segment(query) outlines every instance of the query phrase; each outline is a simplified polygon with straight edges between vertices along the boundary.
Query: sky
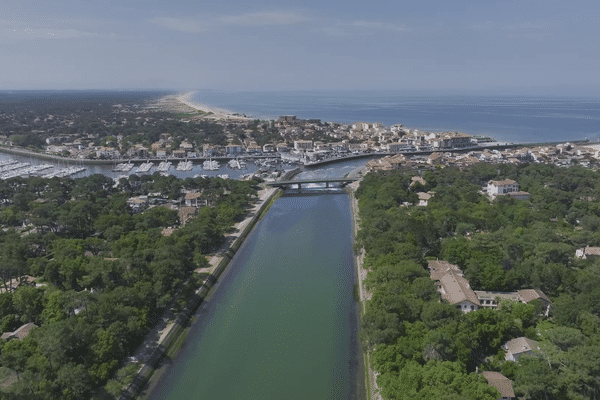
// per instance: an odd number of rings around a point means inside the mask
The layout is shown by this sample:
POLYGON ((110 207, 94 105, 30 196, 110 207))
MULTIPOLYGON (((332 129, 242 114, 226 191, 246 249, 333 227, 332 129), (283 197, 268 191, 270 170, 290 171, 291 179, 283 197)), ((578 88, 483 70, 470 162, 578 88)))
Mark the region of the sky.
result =
POLYGON ((567 95, 597 95, 600 91, 600 1, 510 0, 423 0, 405 1, 369 0, 246 1, 150 0, 43 0, 2 0, 0 7, 0 90, 61 89, 150 89, 251 91, 324 90, 388 90, 544 94, 567 95))

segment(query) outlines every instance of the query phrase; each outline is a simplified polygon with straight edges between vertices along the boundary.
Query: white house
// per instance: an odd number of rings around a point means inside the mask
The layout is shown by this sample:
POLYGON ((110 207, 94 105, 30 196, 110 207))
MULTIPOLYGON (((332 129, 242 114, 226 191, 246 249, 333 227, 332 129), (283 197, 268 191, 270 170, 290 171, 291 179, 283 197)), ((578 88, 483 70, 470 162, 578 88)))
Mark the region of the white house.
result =
POLYGON ((592 258, 600 256, 600 247, 592 247, 586 246, 585 248, 581 248, 576 250, 576 252, 575 256, 578 258, 585 259, 592 258))
POLYGON ((420 201, 416 204, 419 206, 427 206, 429 200, 432 196, 430 193, 420 192, 417 193, 419 200, 420 201))
POLYGON ((513 180, 509 179, 498 181, 494 180, 490 180, 487 185, 487 193, 490 198, 493 198, 499 195, 504 195, 509 193, 518 192, 519 190, 519 186, 517 182, 513 180))

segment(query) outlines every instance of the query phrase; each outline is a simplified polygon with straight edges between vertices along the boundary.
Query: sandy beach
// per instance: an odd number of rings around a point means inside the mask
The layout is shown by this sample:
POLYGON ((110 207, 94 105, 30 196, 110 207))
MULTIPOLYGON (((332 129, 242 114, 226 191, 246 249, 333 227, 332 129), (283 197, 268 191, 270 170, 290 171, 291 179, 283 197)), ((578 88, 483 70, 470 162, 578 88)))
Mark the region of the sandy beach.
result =
POLYGON ((205 114, 198 115, 199 118, 218 120, 252 120, 252 118, 236 115, 234 112, 227 110, 202 104, 192 101, 192 98, 196 92, 194 91, 164 96, 151 103, 148 108, 156 108, 167 111, 176 112, 187 112, 200 111, 205 114))

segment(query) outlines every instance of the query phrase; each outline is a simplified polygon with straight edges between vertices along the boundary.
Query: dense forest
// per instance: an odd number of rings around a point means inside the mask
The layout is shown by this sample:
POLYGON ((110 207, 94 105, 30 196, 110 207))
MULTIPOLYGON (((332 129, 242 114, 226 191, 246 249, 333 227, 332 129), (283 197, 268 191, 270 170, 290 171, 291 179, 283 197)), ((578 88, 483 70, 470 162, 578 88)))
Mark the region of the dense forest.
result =
POLYGON ((0 218, 3 228, 0 234, 0 332, 12 332, 28 322, 37 325, 25 339, 0 340, 0 399, 86 399, 102 390, 105 399, 118 395, 123 386, 124 372, 117 370, 139 345, 148 331, 169 306, 177 310, 184 305, 173 301, 177 292, 196 289, 200 285, 194 269, 208 265, 206 257, 223 243, 225 233, 244 215, 249 204, 256 196, 257 182, 199 178, 180 180, 172 176, 155 175, 138 177, 134 175, 117 183, 102 174, 79 179, 17 178, 0 182, 0 218), (134 214, 125 201, 130 197, 152 193, 167 202, 178 202, 184 189, 202 191, 214 206, 199 208, 198 215, 182 226, 179 222, 177 211, 159 205, 134 214), (177 228, 169 235, 163 235, 163 227, 177 228), (36 278, 35 282, 28 280, 27 276, 36 278))
POLYGON ((166 93, 160 92, 87 92, 33 92, 29 94, 20 93, 16 94, 0 93, 0 131, 14 145, 35 150, 45 149, 47 137, 68 137, 70 141, 78 138, 85 144, 117 146, 117 136, 122 136, 121 149, 125 153, 132 145, 141 144, 148 146, 157 141, 162 133, 168 133, 176 139, 171 145, 176 149, 182 141, 186 140, 199 146, 206 144, 226 145, 227 141, 221 124, 202 120, 189 121, 192 114, 177 114, 147 108, 149 102, 166 93))
POLYGON ((357 191, 361 221, 357 244, 366 250, 364 267, 369 270, 366 285, 373 292, 361 321, 361 341, 370 354, 372 366, 379 374, 376 380, 385 399, 497 399, 499 395, 476 370, 498 371, 512 380, 516 395, 521 399, 599 399, 600 393, 600 259, 576 259, 575 249, 600 245, 600 178, 597 172, 578 167, 564 168, 541 164, 507 165, 480 164, 467 169, 439 168, 427 171, 401 170, 366 175, 357 191), (464 314, 441 299, 427 269, 427 260, 447 260, 459 266, 474 290, 509 291, 528 288, 541 289, 552 301, 550 316, 542 316, 539 303, 503 302, 498 309, 481 309, 464 314), (528 201, 499 196, 492 203, 482 190, 490 179, 507 179, 518 181, 521 190, 531 193, 528 201), (539 342, 543 350, 534 356, 521 358, 518 362, 505 361, 502 344, 521 335, 539 342), (417 207, 417 192, 435 192, 426 207, 417 207), (420 175, 426 182, 411 185, 411 177, 420 175))

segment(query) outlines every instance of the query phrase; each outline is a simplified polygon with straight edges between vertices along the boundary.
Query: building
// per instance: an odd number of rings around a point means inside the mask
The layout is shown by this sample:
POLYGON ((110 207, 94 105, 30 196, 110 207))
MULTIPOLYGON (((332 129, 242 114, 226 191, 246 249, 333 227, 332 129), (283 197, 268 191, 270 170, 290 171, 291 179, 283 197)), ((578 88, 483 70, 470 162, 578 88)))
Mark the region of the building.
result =
POLYGON ((551 306, 551 302, 549 298, 539 289, 524 289, 518 291, 519 299, 522 303, 528 303, 534 300, 539 300, 545 308, 543 315, 548 316, 551 306))
POLYGON ((118 149, 111 147, 107 147, 101 146, 96 149, 96 156, 99 158, 119 158, 120 156, 120 152, 118 149))
POLYGON ((392 152, 396 153, 398 152, 411 150, 413 148, 409 143, 405 142, 396 142, 394 143, 390 143, 386 145, 388 152, 392 152))
POLYGON ((243 148, 241 145, 231 144, 226 146, 226 153, 234 155, 243 153, 243 148))
POLYGON ((419 199, 418 206, 427 206, 429 199, 433 196, 429 193, 421 192, 418 192, 417 195, 419 199))
POLYGON ((249 153, 261 153, 262 149, 259 145, 253 142, 246 147, 246 152, 249 153))
POLYGON ((427 185, 426 184, 426 180, 421 177, 417 176, 413 176, 411 179, 411 182, 409 186, 410 187, 414 186, 417 183, 421 184, 423 186, 427 185))
POLYGON ((182 149, 172 150, 172 156, 178 158, 185 158, 187 153, 185 150, 182 149))
POLYGON ((185 140, 181 142, 179 148, 186 151, 192 151, 193 149, 193 145, 185 140))
POLYGON ((157 150, 156 151, 156 156, 160 158, 164 158, 167 157, 167 153, 168 154, 166 149, 159 149, 157 150))
POLYGON ((135 213, 143 211, 148 205, 148 196, 136 196, 138 197, 133 197, 128 199, 126 202, 127 206, 129 206, 132 210, 135 213))
POLYGON ((281 153, 282 152, 288 152, 289 150, 287 144, 283 143, 278 143, 276 146, 276 151, 281 153))
POLYGON ((600 247, 592 247, 586 246, 585 248, 581 248, 577 250, 576 251, 575 256, 582 259, 595 258, 600 256, 600 247))
POLYGON ((313 142, 309 140, 298 140, 294 141, 294 149, 298 151, 309 151, 313 149, 313 142))
POLYGON ((530 193, 523 191, 517 191, 515 192, 511 192, 507 194, 509 196, 518 200, 528 200, 530 197, 530 193))
POLYGON ((196 207, 207 206, 208 202, 207 203, 207 199, 202 196, 202 193, 186 193, 184 199, 186 207, 196 207))
POLYGON ((434 260, 428 260, 428 268, 430 272, 430 277, 435 283, 442 298, 458 309, 465 313, 476 310, 480 308, 480 303, 475 293, 470 287, 468 280, 462 276, 463 274, 459 267, 446 261, 434 260))
POLYGON ((499 372, 489 371, 484 371, 480 374, 487 379, 489 385, 495 388, 499 391, 501 396, 498 400, 511 400, 516 399, 512 385, 512 382, 506 377, 499 372))
POLYGON ((509 179, 499 181, 491 180, 488 182, 486 190, 488 195, 492 199, 499 195, 504 195, 510 193, 519 192, 519 186, 517 182, 513 180, 509 179))
POLYGON ((521 357, 524 355, 535 355, 540 353, 541 349, 538 342, 532 340, 525 337, 520 337, 511 340, 505 343, 502 347, 506 352, 505 359, 508 361, 512 361, 516 362, 521 357))
POLYGON ((495 309, 499 307, 502 301, 511 301, 516 302, 520 301, 519 293, 515 292, 506 292, 484 291, 475 291, 475 292, 482 307, 495 309))
POLYGON ((2 334, 1 339, 6 340, 10 340, 14 339, 21 340, 28 336, 32 330, 38 327, 38 326, 33 323, 30 323, 23 325, 15 331, 13 332, 6 332, 2 334))
POLYGON ((132 157, 144 158, 149 156, 150 152, 147 148, 140 144, 136 144, 136 145, 130 148, 127 152, 127 156, 132 157))
POLYGON ((276 150, 276 145, 274 144, 268 143, 264 145, 263 146, 263 152, 275 152, 276 150))

